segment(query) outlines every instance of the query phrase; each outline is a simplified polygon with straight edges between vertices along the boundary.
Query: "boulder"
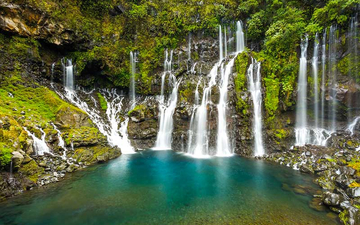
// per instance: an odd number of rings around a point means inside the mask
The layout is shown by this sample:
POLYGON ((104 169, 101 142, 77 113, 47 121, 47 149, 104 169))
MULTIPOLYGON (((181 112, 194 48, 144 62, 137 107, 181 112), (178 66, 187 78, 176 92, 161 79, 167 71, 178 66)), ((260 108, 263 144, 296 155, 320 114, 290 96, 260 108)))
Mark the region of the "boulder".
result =
POLYGON ((16 151, 15 151, 13 152, 12 153, 12 157, 13 167, 15 168, 19 168, 22 163, 23 163, 24 157, 20 152, 16 151))
POLYGON ((325 192, 323 195, 323 201, 326 205, 331 206, 339 206, 342 199, 342 198, 343 197, 338 194, 329 192, 325 192))

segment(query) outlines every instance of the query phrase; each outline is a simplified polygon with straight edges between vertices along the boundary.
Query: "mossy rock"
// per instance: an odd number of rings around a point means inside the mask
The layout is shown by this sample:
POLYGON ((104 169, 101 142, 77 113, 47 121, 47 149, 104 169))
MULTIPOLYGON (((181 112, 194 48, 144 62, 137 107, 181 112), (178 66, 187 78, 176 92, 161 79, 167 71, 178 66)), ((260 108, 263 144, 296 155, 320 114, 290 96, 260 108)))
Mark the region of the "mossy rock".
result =
POLYGON ((29 178, 29 179, 35 183, 36 183, 40 175, 41 176, 44 172, 44 168, 38 166, 38 164, 33 160, 32 159, 29 163, 25 164, 21 167, 20 167, 18 172, 29 178))

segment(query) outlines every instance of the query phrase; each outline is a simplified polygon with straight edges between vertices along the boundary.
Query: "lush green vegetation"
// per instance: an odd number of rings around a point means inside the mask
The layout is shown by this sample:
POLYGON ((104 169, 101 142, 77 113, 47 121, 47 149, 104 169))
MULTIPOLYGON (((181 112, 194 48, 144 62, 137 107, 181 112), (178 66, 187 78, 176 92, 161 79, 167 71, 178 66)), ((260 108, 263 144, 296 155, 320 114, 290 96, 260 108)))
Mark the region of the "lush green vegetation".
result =
MULTIPOLYGON (((17 3, 26 3, 47 12, 52 19, 62 24, 69 29, 74 31, 77 36, 92 43, 85 48, 81 48, 69 53, 69 57, 74 58, 79 73, 84 70, 89 63, 95 63, 100 66, 101 76, 105 77, 118 87, 128 87, 130 75, 129 66, 129 51, 139 51, 138 73, 136 76, 138 93, 147 94, 152 94, 151 86, 154 71, 162 65, 164 49, 175 48, 185 43, 189 33, 203 33, 216 38, 218 24, 225 24, 233 26, 232 21, 242 20, 246 27, 247 42, 255 44, 260 47, 260 52, 255 57, 262 62, 262 73, 266 90, 265 99, 265 107, 267 115, 267 121, 271 122, 278 112, 293 107, 294 103, 293 93, 296 88, 296 80, 298 68, 298 51, 301 38, 307 33, 312 40, 316 32, 321 33, 332 24, 338 24, 339 33, 343 34, 348 27, 350 17, 354 15, 356 6, 360 0, 329 0, 323 1, 315 0, 311 1, 303 0, 246 0, 242 1, 220 0, 199 1, 193 0, 155 0, 151 1, 139 0, 134 1, 116 0, 94 1, 66 0, 62 1, 48 0, 12 0, 17 3)), ((39 43, 32 39, 26 39, 14 37, 7 44, 12 43, 8 51, 12 54, 32 54, 35 58, 39 56, 39 43)), ((340 72, 347 73, 357 69, 358 65, 350 65, 352 60, 348 57, 341 60, 338 65, 340 72)), ((237 80, 237 89, 241 88, 241 80, 237 80)), ((181 98, 187 98, 189 93, 182 93, 181 98)))

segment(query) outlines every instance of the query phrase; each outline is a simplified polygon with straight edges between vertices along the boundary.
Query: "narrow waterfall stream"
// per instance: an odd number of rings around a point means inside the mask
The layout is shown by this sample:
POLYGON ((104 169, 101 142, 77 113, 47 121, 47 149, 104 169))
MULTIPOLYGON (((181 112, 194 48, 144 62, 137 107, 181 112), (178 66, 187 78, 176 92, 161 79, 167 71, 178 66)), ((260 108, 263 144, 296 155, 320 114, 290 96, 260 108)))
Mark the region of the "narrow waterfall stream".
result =
POLYGON ((172 148, 171 144, 172 142, 173 120, 173 114, 174 114, 178 98, 178 88, 181 80, 178 81, 172 72, 172 65, 173 51, 170 51, 170 57, 167 50, 165 53, 164 67, 164 71, 162 76, 161 91, 161 95, 159 98, 159 129, 155 146, 153 149, 158 150, 168 150, 172 148), (165 85, 166 77, 168 77, 168 82, 172 89, 170 96, 166 100, 165 91, 165 85))
POLYGON ((330 27, 329 40, 329 90, 329 94, 331 98, 331 104, 329 104, 329 112, 331 112, 331 131, 334 132, 336 131, 336 94, 337 94, 336 90, 337 86, 336 75, 337 71, 336 70, 336 60, 337 40, 337 28, 334 24, 330 27))
POLYGON ((40 131, 42 135, 41 134, 41 139, 38 138, 25 127, 24 126, 24 130, 29 134, 27 135, 31 136, 34 142, 33 141, 33 145, 36 155, 42 156, 46 153, 51 154, 50 149, 47 145, 45 140, 46 134, 41 128, 38 128, 40 131))
POLYGON ((135 107, 136 101, 135 83, 136 65, 137 58, 137 54, 134 52, 130 52, 130 69, 131 73, 130 82, 129 95, 131 107, 129 108, 133 109, 135 107))
POLYGON ((51 123, 51 124, 53 127, 57 132, 57 136, 59 141, 58 146, 62 148, 64 151, 62 157, 64 159, 66 159, 67 148, 65 147, 65 143, 61 135, 61 133, 59 129, 57 128, 55 124, 51 123))
POLYGON ((261 68, 261 64, 254 59, 252 57, 252 62, 249 67, 247 72, 248 84, 252 99, 254 111, 253 128, 254 137, 255 141, 254 146, 254 156, 262 156, 265 154, 265 150, 263 145, 262 132, 262 105, 261 82, 261 76, 260 72, 261 68))
POLYGON ((298 80, 298 92, 296 110, 296 126, 295 130, 296 140, 295 146, 304 146, 308 141, 309 135, 309 131, 307 128, 307 56, 308 40, 307 36, 302 40, 301 47, 301 51, 300 66, 298 80))

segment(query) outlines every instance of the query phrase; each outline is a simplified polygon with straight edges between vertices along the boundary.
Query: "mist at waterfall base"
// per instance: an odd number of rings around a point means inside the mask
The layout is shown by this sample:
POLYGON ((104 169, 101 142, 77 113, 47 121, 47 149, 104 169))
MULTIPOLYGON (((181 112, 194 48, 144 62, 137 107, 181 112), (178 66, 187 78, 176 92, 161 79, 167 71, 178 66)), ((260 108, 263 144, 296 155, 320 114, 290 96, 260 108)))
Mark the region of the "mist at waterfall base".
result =
POLYGON ((279 167, 262 161, 246 159, 239 157, 212 158, 207 160, 200 160, 170 151, 145 151, 139 154, 123 155, 107 164, 102 164, 77 173, 55 186, 50 186, 46 189, 34 190, 9 200, 0 205, 0 224, 36 225, 49 224, 84 224, 207 224, 287 224, 291 225, 300 224, 337 224, 333 220, 327 217, 325 212, 318 212, 309 208, 308 205, 311 200, 311 195, 299 195, 280 187, 298 185, 307 186, 308 190, 317 190, 312 181, 312 177, 284 167, 279 167))

